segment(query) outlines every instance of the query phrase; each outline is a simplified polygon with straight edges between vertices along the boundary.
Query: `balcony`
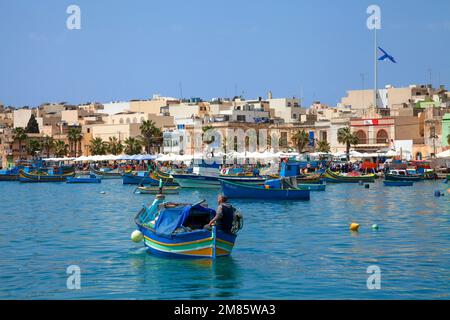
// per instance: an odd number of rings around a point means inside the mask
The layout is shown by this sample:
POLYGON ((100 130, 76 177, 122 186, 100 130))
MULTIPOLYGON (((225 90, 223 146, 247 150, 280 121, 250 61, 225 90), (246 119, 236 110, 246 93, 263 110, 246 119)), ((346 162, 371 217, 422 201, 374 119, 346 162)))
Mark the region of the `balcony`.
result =
POLYGON ((365 148, 369 147, 371 148, 388 147, 390 143, 389 139, 383 139, 379 138, 377 139, 359 139, 359 141, 358 145, 355 146, 355 148, 365 148))

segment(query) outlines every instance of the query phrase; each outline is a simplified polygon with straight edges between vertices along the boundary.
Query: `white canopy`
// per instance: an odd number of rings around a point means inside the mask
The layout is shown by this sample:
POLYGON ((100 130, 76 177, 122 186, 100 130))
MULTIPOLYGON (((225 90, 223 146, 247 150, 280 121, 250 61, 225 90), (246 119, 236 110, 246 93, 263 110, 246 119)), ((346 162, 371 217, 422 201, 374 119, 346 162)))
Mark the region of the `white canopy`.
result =
POLYGON ((447 150, 443 152, 437 154, 436 157, 440 159, 450 159, 450 149, 448 150, 447 150))

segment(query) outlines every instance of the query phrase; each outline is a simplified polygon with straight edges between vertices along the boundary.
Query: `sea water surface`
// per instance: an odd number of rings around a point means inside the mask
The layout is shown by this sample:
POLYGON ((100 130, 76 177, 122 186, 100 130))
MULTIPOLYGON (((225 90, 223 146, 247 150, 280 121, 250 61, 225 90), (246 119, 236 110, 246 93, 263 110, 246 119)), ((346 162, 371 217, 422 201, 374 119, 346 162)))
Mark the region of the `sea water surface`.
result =
MULTIPOLYGON (((232 256, 214 261, 169 260, 146 253, 142 245, 130 242, 130 234, 135 228, 133 219, 143 203, 150 203, 154 196, 133 194, 134 186, 123 186, 121 180, 105 180, 100 184, 73 185, 61 183, 22 184, 17 182, 0 182, 0 299, 450 299, 450 194, 446 192, 450 186, 439 182, 419 182, 414 187, 394 188, 384 187, 380 181, 366 189, 361 185, 329 184, 326 192, 313 193, 310 202, 271 202, 263 200, 232 201, 245 215, 244 229, 240 232, 232 256), (78 291, 67 288, 67 267, 77 265, 81 270, 81 287, 78 291), (381 290, 367 289, 367 268, 374 265, 381 269, 381 290), (350 222, 362 224, 359 233, 349 232, 350 222), (438 199, 433 195, 437 188, 447 195, 438 199), (379 224, 380 230, 371 230, 371 224, 379 224)), ((168 200, 190 202, 206 199, 210 206, 215 206, 218 190, 182 190, 181 194, 168 196, 168 200)))

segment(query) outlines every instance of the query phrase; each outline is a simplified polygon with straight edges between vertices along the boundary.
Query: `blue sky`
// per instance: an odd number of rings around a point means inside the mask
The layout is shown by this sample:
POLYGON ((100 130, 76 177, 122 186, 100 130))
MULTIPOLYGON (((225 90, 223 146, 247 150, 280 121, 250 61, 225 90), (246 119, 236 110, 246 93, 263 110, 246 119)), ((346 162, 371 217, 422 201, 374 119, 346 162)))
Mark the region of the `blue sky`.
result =
POLYGON ((379 33, 380 44, 400 62, 396 65, 385 62, 380 64, 380 85, 391 84, 396 86, 430 82, 428 69, 432 69, 432 81, 450 86, 450 0, 430 0, 425 3, 419 0, 373 1, 356 0, 328 1, 238 0, 144 1, 66 0, 14 1, 0 0, 0 99, 5 105, 22 106, 36 106, 42 103, 66 101, 76 104, 91 101, 107 102, 112 100, 147 99, 154 93, 176 97, 180 96, 180 82, 184 97, 205 97, 233 96, 236 91, 248 98, 266 96, 268 90, 272 90, 274 97, 302 96, 306 105, 316 100, 335 105, 348 89, 362 88, 361 74, 365 73, 365 87, 373 87, 373 33, 366 28, 366 8, 371 4, 378 4, 382 10, 382 29, 379 33), (66 29, 67 8, 71 3, 81 7, 81 30, 66 29))

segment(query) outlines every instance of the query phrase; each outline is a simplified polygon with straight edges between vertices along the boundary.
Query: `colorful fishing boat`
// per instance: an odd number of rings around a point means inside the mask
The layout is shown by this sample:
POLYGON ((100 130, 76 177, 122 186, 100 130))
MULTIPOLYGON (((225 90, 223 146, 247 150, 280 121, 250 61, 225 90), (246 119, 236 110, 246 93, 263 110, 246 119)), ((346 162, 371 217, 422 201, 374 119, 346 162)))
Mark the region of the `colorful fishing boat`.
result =
POLYGON ((68 177, 66 181, 66 183, 72 184, 77 183, 101 183, 101 178, 98 178, 94 175, 87 176, 83 176, 79 175, 81 176, 72 177, 68 177))
POLYGON ((414 182, 412 181, 400 181, 402 180, 394 181, 386 180, 382 182, 385 184, 383 185, 390 187, 410 186, 413 186, 414 182))
POLYGON ((17 181, 19 178, 19 168, 17 167, 14 168, 9 170, 0 170, 0 181, 17 181))
POLYGON ((90 174, 92 174, 103 179, 121 179, 122 177, 122 173, 120 173, 118 169, 108 171, 106 170, 98 170, 91 166, 90 169, 90 174))
POLYGON ((223 194, 229 198, 240 199, 250 199, 273 200, 310 200, 310 189, 303 189, 292 187, 284 188, 281 184, 277 185, 272 181, 267 181, 264 186, 257 186, 249 184, 238 183, 220 180, 223 194))
POLYGON ((204 162, 200 164, 196 164, 193 168, 192 173, 184 174, 172 174, 174 180, 183 188, 220 188, 219 175, 219 165, 214 163, 215 164, 208 164, 204 162))
POLYGON ((421 175, 414 174, 410 174, 405 170, 392 170, 388 173, 385 173, 385 180, 394 181, 418 181, 422 180, 422 179, 421 175))
POLYGON ((218 179, 231 182, 244 183, 249 183, 253 184, 262 185, 266 181, 266 177, 256 176, 244 176, 246 175, 241 176, 235 175, 237 176, 229 175, 220 175, 218 179))
POLYGON ((152 171, 152 173, 141 171, 140 172, 130 173, 126 173, 122 175, 123 184, 146 185, 158 186, 160 178, 162 180, 164 185, 169 186, 178 186, 177 182, 174 182, 172 177, 164 178, 161 176, 156 176, 152 171))
POLYGON ((19 181, 22 182, 65 182, 69 177, 73 177, 76 173, 74 171, 69 173, 58 174, 54 174, 52 170, 48 170, 47 172, 40 171, 28 172, 23 171, 25 170, 20 170, 19 173, 19 181))
POLYGON ((143 236, 144 244, 151 253, 161 256, 174 258, 201 259, 212 259, 230 255, 235 243, 237 233, 242 227, 242 216, 239 212, 235 212, 232 229, 226 232, 214 226, 211 231, 203 228, 216 213, 214 210, 203 206, 199 203, 194 205, 188 204, 164 203, 164 197, 158 195, 150 207, 144 205, 142 209, 135 218, 135 222, 138 227, 138 233, 143 236))
POLYGON ((367 183, 371 183, 375 182, 376 177, 374 174, 364 175, 345 175, 340 173, 334 172, 329 169, 328 168, 325 172, 324 178, 326 182, 337 183, 361 183, 359 182, 367 183))
MULTIPOLYGON (((135 193, 142 194, 159 194, 161 191, 159 187, 149 187, 139 186, 135 192, 135 193)), ((179 194, 180 188, 181 187, 173 186, 167 186, 162 188, 162 194, 179 194)))

